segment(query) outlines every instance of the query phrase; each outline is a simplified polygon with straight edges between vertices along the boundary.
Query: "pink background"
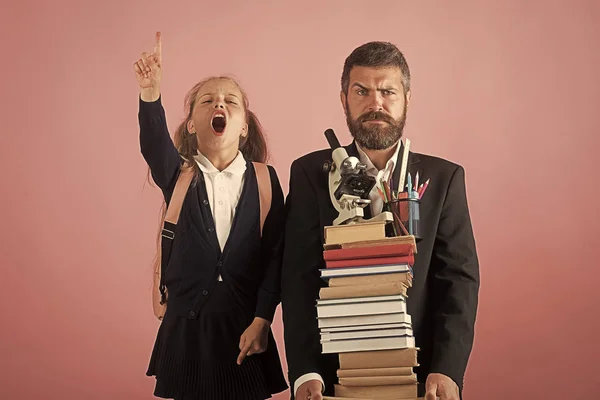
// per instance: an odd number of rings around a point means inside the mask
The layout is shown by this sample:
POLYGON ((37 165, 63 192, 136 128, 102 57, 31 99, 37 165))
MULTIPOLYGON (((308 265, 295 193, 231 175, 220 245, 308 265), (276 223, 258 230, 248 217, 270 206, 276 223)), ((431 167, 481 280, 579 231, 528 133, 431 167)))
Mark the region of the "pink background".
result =
MULTIPOLYGON (((371 40, 391 40, 405 52, 413 74, 413 93, 406 131, 414 150, 433 154, 461 163, 466 169, 469 199, 481 263, 482 284, 475 345, 466 378, 465 399, 590 399, 600 392, 597 364, 600 352, 597 338, 599 218, 597 194, 598 172, 593 171, 592 158, 598 159, 600 124, 599 62, 600 6, 596 1, 455 1, 451 2, 349 1, 246 2, 156 1, 24 1, 3 5, 0 15, 2 89, 0 165, 4 227, 0 232, 1 260, 0 399, 152 399, 153 380, 144 375, 157 327, 150 305, 151 268, 160 197, 157 189, 145 184, 146 170, 138 145, 137 90, 132 64, 143 50, 151 51, 155 30, 163 31, 164 102, 172 129, 181 118, 184 93, 197 81, 210 74, 233 73, 241 80, 267 132, 276 167, 285 189, 292 159, 327 145, 322 132, 332 126, 345 143, 349 140, 339 99, 339 82, 344 58, 358 45, 371 40)), ((278 311, 275 329, 282 352, 282 329, 278 311)))

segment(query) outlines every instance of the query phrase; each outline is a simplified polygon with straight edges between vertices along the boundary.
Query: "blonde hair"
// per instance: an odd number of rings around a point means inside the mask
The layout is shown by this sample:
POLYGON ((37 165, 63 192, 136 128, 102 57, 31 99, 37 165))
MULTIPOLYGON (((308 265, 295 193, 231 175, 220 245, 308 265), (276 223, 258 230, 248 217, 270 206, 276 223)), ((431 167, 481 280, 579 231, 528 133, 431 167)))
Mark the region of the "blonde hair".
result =
POLYGON ((176 130, 174 136, 174 143, 177 149, 184 159, 191 160, 197 153, 197 142, 196 135, 189 133, 187 129, 188 122, 192 117, 193 112, 199 92, 202 86, 213 80, 228 80, 236 85, 242 94, 243 107, 246 114, 246 121, 248 124, 248 136, 240 139, 240 144, 239 148, 246 160, 264 163, 268 160, 267 146, 262 127, 258 119, 254 113, 249 110, 249 103, 247 95, 238 82, 233 78, 229 76, 214 76, 205 79, 197 83, 186 95, 184 105, 185 118, 180 124, 176 130))

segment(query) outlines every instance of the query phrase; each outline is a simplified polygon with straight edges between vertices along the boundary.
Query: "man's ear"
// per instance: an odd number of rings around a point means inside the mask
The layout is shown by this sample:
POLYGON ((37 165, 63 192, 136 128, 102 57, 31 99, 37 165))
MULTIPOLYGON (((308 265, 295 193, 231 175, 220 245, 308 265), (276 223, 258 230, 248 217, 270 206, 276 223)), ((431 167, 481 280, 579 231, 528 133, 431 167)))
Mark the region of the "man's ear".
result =
POLYGON ((410 103, 411 97, 411 91, 409 90, 406 94, 406 102, 407 108, 410 103))
POLYGON ((341 90, 340 95, 340 100, 342 104, 345 113, 347 116, 347 97, 343 90, 342 92, 341 90))

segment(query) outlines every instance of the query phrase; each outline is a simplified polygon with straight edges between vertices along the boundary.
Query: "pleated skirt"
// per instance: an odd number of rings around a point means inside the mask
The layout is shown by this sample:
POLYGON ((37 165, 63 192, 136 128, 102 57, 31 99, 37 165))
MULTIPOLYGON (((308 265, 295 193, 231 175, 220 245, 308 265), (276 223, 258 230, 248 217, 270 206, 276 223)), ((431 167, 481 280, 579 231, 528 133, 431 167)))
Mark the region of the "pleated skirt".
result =
POLYGON ((236 361, 240 351, 239 346, 240 337, 253 319, 253 312, 245 311, 239 306, 223 282, 219 282, 201 310, 197 319, 190 319, 171 314, 168 309, 160 326, 146 375, 157 377, 154 393, 156 397, 179 400, 264 400, 288 388, 284 377, 275 341, 270 331, 268 349, 263 353, 246 357, 241 366, 236 361))

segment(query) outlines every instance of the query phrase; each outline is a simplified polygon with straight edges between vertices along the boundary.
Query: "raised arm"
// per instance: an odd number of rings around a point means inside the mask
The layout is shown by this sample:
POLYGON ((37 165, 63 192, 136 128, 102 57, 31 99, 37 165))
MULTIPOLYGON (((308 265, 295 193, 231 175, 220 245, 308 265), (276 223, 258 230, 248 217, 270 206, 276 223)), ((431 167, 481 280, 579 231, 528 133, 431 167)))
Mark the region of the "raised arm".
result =
POLYGON ((153 179, 167 197, 172 190, 182 160, 169 134, 164 110, 161 103, 160 88, 162 73, 161 34, 157 32, 154 50, 152 54, 143 51, 140 59, 134 63, 134 69, 140 89, 139 108, 138 118, 140 127, 140 147, 143 156, 149 166, 153 179))

